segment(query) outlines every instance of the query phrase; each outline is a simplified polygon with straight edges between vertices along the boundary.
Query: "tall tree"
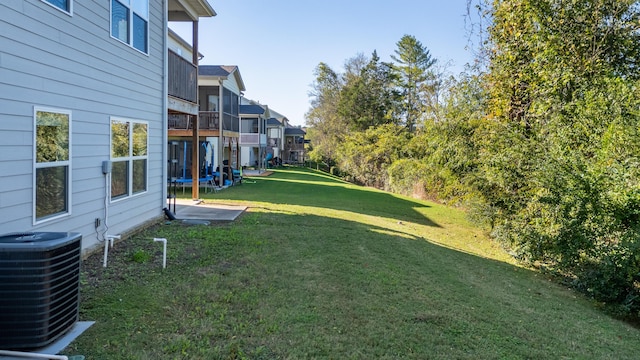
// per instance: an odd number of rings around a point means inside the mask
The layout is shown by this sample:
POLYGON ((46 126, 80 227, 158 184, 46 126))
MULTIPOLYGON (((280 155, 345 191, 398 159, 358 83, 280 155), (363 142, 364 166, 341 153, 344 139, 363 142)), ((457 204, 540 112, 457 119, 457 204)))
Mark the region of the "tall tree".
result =
POLYGON ((311 107, 306 116, 306 123, 309 128, 309 135, 313 148, 309 155, 315 162, 326 162, 328 166, 332 166, 336 157, 336 150, 343 138, 347 127, 342 118, 338 116, 337 108, 342 84, 340 76, 325 63, 321 62, 316 68, 314 74, 316 78, 312 86, 312 90, 309 94, 311 98, 311 107))
POLYGON ((435 78, 434 74, 430 71, 436 60, 430 54, 429 50, 419 41, 414 36, 408 35, 404 35, 396 44, 395 56, 391 56, 396 63, 394 69, 398 75, 398 85, 402 89, 403 101, 403 115, 405 124, 409 130, 413 130, 421 115, 425 111, 424 105, 426 101, 426 93, 433 90, 435 78))
POLYGON ((395 77, 390 64, 381 62, 375 50, 365 66, 361 68, 358 75, 348 73, 340 95, 338 110, 339 115, 348 121, 352 130, 365 130, 370 127, 392 122, 399 95, 394 87, 395 77))

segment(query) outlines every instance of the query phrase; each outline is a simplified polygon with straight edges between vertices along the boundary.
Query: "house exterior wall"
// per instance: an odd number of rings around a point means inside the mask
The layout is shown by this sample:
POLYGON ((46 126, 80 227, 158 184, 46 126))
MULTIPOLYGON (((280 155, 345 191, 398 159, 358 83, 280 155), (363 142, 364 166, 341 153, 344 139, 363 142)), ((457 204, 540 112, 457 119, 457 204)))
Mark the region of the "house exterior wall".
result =
POLYGON ((208 158, 211 160, 213 169, 215 170, 216 168, 220 166, 218 159, 219 155, 218 152, 220 148, 219 145, 219 141, 218 137, 207 137, 205 141, 209 141, 211 145, 207 153, 208 158))
MULTIPOLYGON (((230 75, 229 78, 224 81, 224 85, 225 89, 226 89, 239 96, 240 96, 240 86, 237 81, 235 77, 230 75)), ((240 100, 238 100, 238 104, 240 104, 240 100)))
POLYGON ((284 128, 281 126, 268 126, 267 131, 267 153, 271 153, 275 157, 281 157, 281 153, 284 148, 284 128), (275 142, 275 144, 271 142, 272 138, 275 142))
POLYGON ((255 150, 253 147, 243 146, 241 148, 241 152, 240 157, 241 161, 240 166, 244 167, 247 166, 254 166, 257 159, 257 157, 255 154, 255 150))
POLYGON ((239 96, 240 92, 241 92, 239 86, 239 85, 234 76, 230 76, 228 79, 224 80, 224 87, 228 90, 239 96))
POLYGON ((166 50, 163 25, 166 20, 162 0, 149 0, 148 56, 110 36, 110 0, 73 0, 73 14, 69 15, 40 0, 3 0, 0 4, 0 111, 0 227, 0 233, 30 231, 65 231, 80 232, 83 236, 83 253, 102 245, 98 238, 104 230, 104 221, 108 220, 109 234, 124 233, 161 216, 165 205, 164 192, 164 112, 163 63, 166 50), (34 107, 61 109, 71 112, 70 167, 71 180, 70 213, 57 219, 34 223, 34 107), (102 161, 109 160, 111 151, 110 124, 113 117, 148 123, 147 191, 118 201, 105 201, 107 180, 101 169, 102 161), (94 224, 97 217, 102 223, 97 231, 94 224))
POLYGON ((187 44, 174 33, 170 32, 168 38, 168 49, 171 50, 185 59, 189 61, 193 59, 191 46, 187 44))

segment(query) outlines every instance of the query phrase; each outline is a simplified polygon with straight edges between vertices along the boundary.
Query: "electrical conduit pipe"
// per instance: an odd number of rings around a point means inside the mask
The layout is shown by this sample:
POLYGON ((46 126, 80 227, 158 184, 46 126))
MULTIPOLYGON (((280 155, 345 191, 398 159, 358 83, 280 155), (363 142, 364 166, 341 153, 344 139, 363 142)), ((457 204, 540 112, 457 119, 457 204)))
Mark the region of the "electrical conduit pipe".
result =
POLYGON ((108 248, 110 247, 113 248, 114 239, 121 239, 121 235, 107 235, 105 241, 104 240, 105 245, 104 250, 104 254, 103 267, 107 267, 108 248))

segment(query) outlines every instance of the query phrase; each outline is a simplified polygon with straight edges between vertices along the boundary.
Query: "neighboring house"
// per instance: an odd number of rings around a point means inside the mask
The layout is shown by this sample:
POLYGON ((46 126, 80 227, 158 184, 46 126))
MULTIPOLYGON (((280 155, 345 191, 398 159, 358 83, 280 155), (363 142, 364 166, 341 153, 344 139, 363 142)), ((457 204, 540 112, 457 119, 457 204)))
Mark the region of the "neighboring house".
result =
MULTIPOLYGON (((212 145, 213 153, 213 168, 215 169, 226 160, 232 168, 238 169, 240 161, 239 140, 240 132, 239 109, 241 95, 246 88, 238 67, 231 65, 201 65, 198 78, 199 90, 201 129, 207 129, 200 139, 207 141, 212 145)), ((219 177, 221 186, 223 177, 219 177)))
MULTIPOLYGON (((305 159, 305 138, 306 132, 300 127, 290 126, 288 118, 273 109, 269 109, 269 117, 266 123, 266 133, 267 137, 266 152, 266 158, 276 158, 281 162, 287 164, 303 164, 305 159)), ((247 100, 247 103, 254 104, 259 104, 255 101, 247 100)))
POLYGON ((166 157, 168 105, 166 75, 171 60, 167 59, 167 22, 173 20, 197 22, 198 18, 216 14, 206 0, 121 0, 97 1, 63 0, 3 0, 0 6, 0 155, 0 232, 50 231, 79 232, 83 237, 83 254, 100 246, 106 234, 125 234, 162 217, 162 210, 166 205, 166 157))
POLYGON ((281 155, 284 150, 284 134, 285 126, 276 117, 271 117, 267 122, 267 154, 270 154, 272 158, 281 158, 281 155))
POLYGON ((292 164, 303 164, 305 159, 305 146, 306 140, 304 139, 306 132, 302 127, 289 125, 289 120, 284 115, 272 110, 271 113, 272 117, 275 118, 279 125, 274 121, 270 121, 268 137, 269 137, 269 147, 273 142, 277 146, 273 148, 275 153, 276 147, 280 155, 275 155, 281 158, 283 163, 292 164))
MULTIPOLYGON (((197 81, 198 89, 190 94, 190 98, 195 100, 191 109, 180 111, 169 111, 168 132, 168 153, 169 161, 175 161, 176 166, 168 168, 167 178, 192 184, 206 180, 226 159, 233 168, 238 168, 240 161, 239 138, 240 134, 239 109, 241 93, 246 89, 238 67, 231 65, 198 65, 197 77, 188 72, 190 79, 197 81), (197 121, 198 127, 193 126, 197 121), (194 173, 200 175, 194 177, 194 173)), ((169 31, 169 43, 175 54, 185 59, 193 58, 193 49, 190 44, 181 38, 175 32, 169 31)), ((192 198, 199 198, 198 186, 192 186, 192 198)), ((219 176, 221 186, 223 178, 219 176)), ((198 59, 204 58, 200 53, 198 59)))
POLYGON ((307 133, 300 127, 286 127, 284 133, 285 137, 285 141, 283 154, 283 162, 289 164, 303 164, 305 160, 305 141, 304 137, 307 133))
POLYGON ((270 111, 271 117, 267 123, 268 130, 267 131, 268 143, 267 148, 267 152, 271 154, 273 158, 277 158, 280 163, 282 159, 284 149, 285 138, 284 134, 285 128, 289 126, 288 119, 277 111, 272 110, 270 111))
MULTIPOLYGON (((186 178, 192 180, 194 172, 198 173, 200 178, 204 178, 212 173, 226 159, 233 168, 238 168, 240 154, 239 149, 240 124, 239 117, 239 103, 240 93, 245 90, 243 81, 237 66, 200 65, 198 79, 198 93, 199 103, 197 115, 174 113, 170 114, 168 131, 169 141, 169 156, 177 160, 177 173, 178 181, 182 181, 186 178), (198 121, 197 137, 194 137, 194 122, 198 121), (199 152, 194 151, 193 145, 195 138, 199 152), (195 163, 197 168, 192 167, 195 163)), ((194 185, 191 191, 198 191, 194 185)))
POLYGON ((254 105, 240 105, 240 128, 241 166, 254 166, 258 168, 264 167, 264 160, 266 156, 267 134, 266 136, 267 124, 267 120, 270 116, 268 106, 254 105))

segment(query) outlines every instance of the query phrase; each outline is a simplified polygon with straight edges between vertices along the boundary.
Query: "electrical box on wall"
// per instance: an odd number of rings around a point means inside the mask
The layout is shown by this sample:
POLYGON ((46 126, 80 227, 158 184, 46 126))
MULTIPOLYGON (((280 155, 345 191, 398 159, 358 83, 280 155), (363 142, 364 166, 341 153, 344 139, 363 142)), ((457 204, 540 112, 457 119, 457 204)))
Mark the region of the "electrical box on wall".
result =
POLYGON ((103 161, 102 164, 102 170, 103 174, 107 174, 111 172, 112 168, 112 162, 110 161, 103 161))

